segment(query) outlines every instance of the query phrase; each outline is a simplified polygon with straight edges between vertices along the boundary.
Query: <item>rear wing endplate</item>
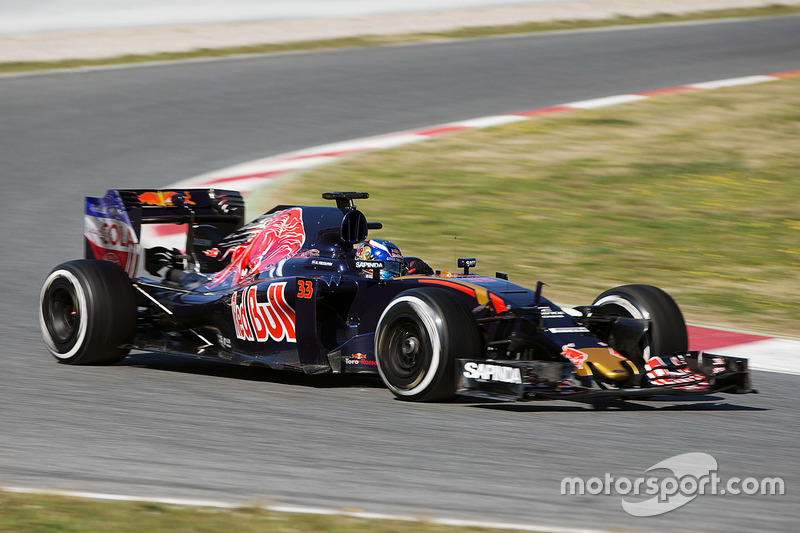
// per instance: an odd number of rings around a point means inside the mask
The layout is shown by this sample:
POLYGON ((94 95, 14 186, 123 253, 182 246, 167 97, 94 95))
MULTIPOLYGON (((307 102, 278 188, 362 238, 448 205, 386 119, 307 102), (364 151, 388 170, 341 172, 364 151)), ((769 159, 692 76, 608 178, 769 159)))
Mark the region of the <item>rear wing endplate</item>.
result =
POLYGON ((142 253, 141 242, 143 224, 186 224, 190 231, 197 224, 210 224, 222 236, 227 235, 242 226, 244 222, 244 200, 238 191, 215 189, 111 189, 102 197, 85 197, 85 223, 86 257, 112 261, 122 266, 131 277, 135 276, 142 253))

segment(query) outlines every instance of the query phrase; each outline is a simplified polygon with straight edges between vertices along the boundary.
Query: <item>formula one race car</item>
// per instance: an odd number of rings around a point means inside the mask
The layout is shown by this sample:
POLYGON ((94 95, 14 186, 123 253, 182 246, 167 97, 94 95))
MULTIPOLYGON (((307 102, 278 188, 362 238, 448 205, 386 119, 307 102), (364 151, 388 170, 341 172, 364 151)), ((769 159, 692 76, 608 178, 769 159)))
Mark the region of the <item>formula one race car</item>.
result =
POLYGON ((649 285, 627 285, 605 291, 590 305, 563 309, 542 296, 543 282, 534 291, 509 282, 507 275, 483 276, 469 272, 476 264, 475 258, 458 259, 459 272, 433 271, 419 258, 402 257, 395 248, 384 248, 386 255, 362 253, 370 231, 382 228, 357 209, 352 200, 368 198, 368 193, 340 192, 322 194, 337 206, 278 206, 244 226, 244 201, 238 192, 210 189, 174 190, 110 190, 103 198, 87 198, 85 222, 86 258, 58 265, 46 278, 41 292, 40 317, 44 340, 57 361, 68 364, 111 364, 121 360, 133 349, 318 374, 377 373, 394 395, 403 400, 441 400, 460 394, 507 400, 621 398, 720 392, 751 393, 746 359, 689 351, 684 317, 670 295, 649 285), (186 225, 186 250, 141 246, 144 224, 186 225))

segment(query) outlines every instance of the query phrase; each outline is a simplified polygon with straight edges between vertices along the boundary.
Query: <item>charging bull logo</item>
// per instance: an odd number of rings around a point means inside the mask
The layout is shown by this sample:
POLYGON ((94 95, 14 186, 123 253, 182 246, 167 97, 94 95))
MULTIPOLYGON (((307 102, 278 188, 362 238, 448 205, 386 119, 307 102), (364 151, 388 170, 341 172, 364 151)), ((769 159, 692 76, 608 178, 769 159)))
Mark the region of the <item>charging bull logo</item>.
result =
MULTIPOLYGON (((173 191, 147 191, 138 196, 139 201, 144 205, 149 206, 154 206, 169 207, 174 206, 173 197, 180 193, 173 191)), ((184 191, 183 194, 185 203, 191 205, 195 205, 191 198, 191 195, 189 191, 184 191)))
POLYGON ((583 364, 590 356, 586 353, 576 349, 574 342, 566 345, 562 346, 562 350, 561 355, 565 357, 570 360, 577 369, 583 369, 583 364))
POLYGON ((220 260, 231 257, 231 262, 222 270, 213 276, 209 287, 216 287, 227 281, 234 285, 274 267, 282 259, 293 257, 301 249, 306 237, 302 219, 302 210, 298 207, 263 216, 242 228, 235 234, 238 239, 224 251, 220 260))
POLYGON ((267 289, 267 302, 258 302, 258 291, 256 286, 252 286, 242 291, 233 292, 231 306, 235 333, 237 339, 260 342, 275 341, 296 342, 295 312, 285 300, 285 290, 286 282, 280 282, 269 285, 267 289))

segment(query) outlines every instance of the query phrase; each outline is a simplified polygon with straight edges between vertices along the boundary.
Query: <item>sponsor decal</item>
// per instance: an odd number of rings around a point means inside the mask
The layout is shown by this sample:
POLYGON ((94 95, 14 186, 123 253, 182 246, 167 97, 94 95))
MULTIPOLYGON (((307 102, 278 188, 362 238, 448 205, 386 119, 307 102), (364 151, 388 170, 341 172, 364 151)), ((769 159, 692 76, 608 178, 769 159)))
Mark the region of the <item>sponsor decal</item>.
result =
POLYGON ((173 202, 173 197, 178 194, 183 194, 185 204, 196 205, 191 199, 191 195, 189 191, 185 191, 182 193, 175 191, 149 191, 143 193, 138 196, 139 201, 146 206, 150 206, 171 207, 175 205, 173 202))
POLYGON ((311 262, 312 265, 326 267, 333 267, 334 263, 331 261, 313 259, 311 262))
POLYGON ((559 327, 557 328, 549 328, 546 330, 550 333, 558 334, 567 333, 587 333, 590 331, 584 327, 559 327))
POLYGON ((470 379, 475 379, 481 381, 488 381, 517 384, 521 384, 522 382, 520 369, 516 367, 506 366, 488 363, 466 362, 464 366, 463 376, 470 379))
POLYGON ((549 307, 539 307, 541 314, 542 318, 545 319, 562 318, 566 316, 564 312, 560 310, 554 310, 549 307))
POLYGON ((377 361, 368 360, 366 355, 362 353, 355 353, 344 359, 344 363, 350 365, 358 365, 377 366, 377 361))
POLYGON ((113 191, 108 195, 102 198, 86 197, 86 208, 84 220, 84 235, 87 240, 94 258, 110 261, 120 265, 131 277, 135 276, 141 251, 136 233, 119 196, 117 192, 113 191))
POLYGON ((97 245, 104 250, 109 250, 128 251, 137 244, 137 240, 133 230, 121 221, 114 220, 110 220, 105 222, 99 222, 91 221, 87 224, 86 233, 92 243, 97 245))
POLYGON ((570 360, 577 369, 583 369, 583 363, 590 358, 586 353, 576 349, 574 343, 569 343, 569 344, 562 346, 562 350, 561 355, 565 357, 570 360))
POLYGON ((231 349, 231 341, 230 339, 219 334, 217 334, 217 341, 218 343, 222 348, 231 349))
POLYGON ((261 342, 274 341, 296 342, 296 321, 295 312, 286 301, 285 296, 286 281, 270 284, 267 288, 267 301, 263 302, 258 300, 258 287, 254 286, 232 293, 231 307, 236 337, 242 340, 261 342))
POLYGON ((356 269, 383 269, 385 265, 383 261, 356 261, 356 269))

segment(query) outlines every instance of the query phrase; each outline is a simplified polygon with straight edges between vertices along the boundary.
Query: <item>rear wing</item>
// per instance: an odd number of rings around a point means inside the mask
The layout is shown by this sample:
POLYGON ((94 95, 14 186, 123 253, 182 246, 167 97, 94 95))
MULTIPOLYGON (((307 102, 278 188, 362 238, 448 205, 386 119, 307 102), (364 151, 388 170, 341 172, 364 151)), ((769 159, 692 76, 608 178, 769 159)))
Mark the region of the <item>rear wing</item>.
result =
POLYGON ((111 189, 102 198, 86 197, 85 224, 84 235, 86 243, 85 258, 109 260, 122 266, 131 277, 135 277, 142 253, 142 224, 187 224, 187 250, 192 247, 195 228, 199 225, 209 225, 223 238, 244 224, 244 200, 238 191, 215 189, 111 189))

